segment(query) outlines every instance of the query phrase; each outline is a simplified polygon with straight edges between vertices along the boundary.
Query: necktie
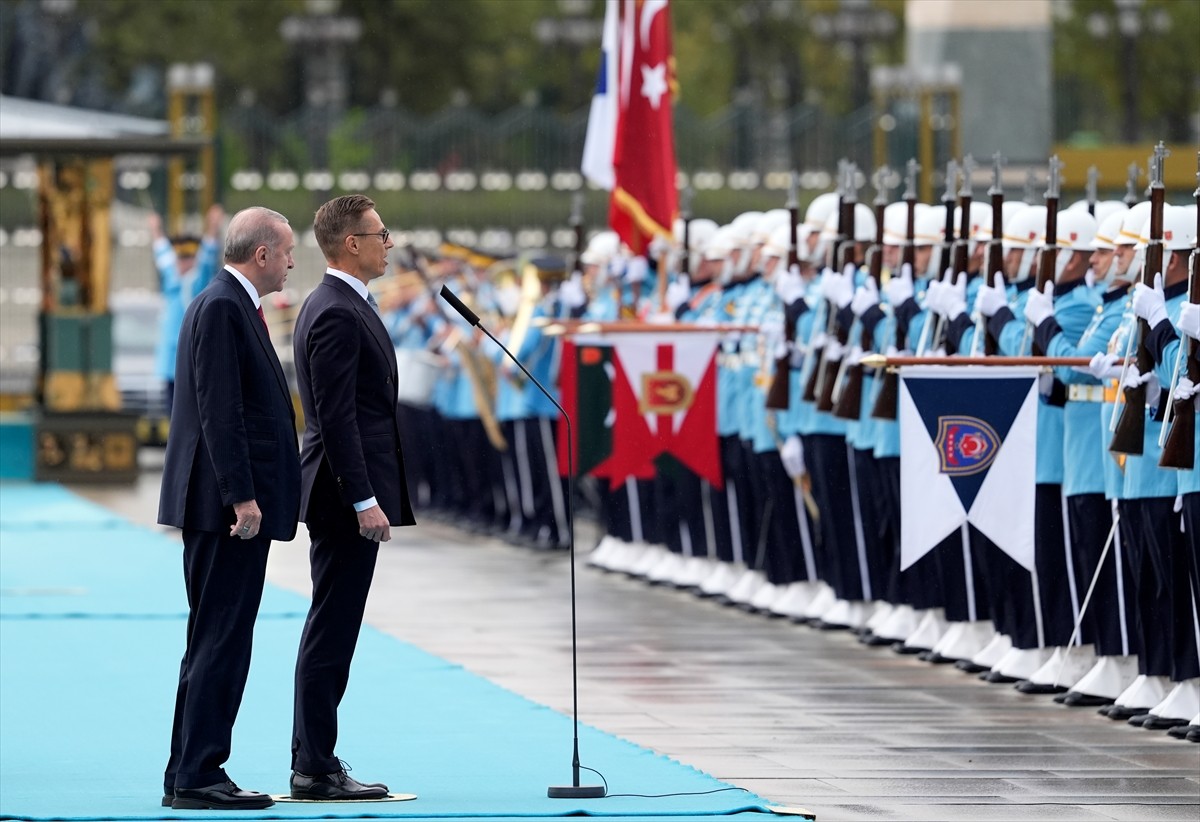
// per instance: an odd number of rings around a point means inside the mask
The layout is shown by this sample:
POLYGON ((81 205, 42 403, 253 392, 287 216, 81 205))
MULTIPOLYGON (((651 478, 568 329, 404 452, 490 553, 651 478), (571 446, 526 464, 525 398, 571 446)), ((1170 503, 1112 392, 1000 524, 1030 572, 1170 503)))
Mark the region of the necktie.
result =
POLYGON ((269 327, 266 320, 265 315, 260 304, 257 309, 257 313, 265 328, 269 337, 269 327))
POLYGON ((368 293, 367 298, 366 298, 369 305, 370 305, 377 315, 380 315, 380 310, 377 302, 371 293, 368 293))

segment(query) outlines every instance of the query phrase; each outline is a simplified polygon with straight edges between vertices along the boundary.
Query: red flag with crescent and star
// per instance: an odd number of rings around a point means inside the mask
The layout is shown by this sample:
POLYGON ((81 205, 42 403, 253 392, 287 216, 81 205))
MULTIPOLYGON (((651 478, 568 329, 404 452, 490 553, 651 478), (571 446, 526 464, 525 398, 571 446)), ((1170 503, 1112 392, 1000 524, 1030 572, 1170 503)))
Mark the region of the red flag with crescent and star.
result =
POLYGON ((673 224, 678 211, 672 104, 678 90, 672 46, 668 0, 622 0, 617 49, 618 112, 613 152, 614 185, 610 197, 609 225, 635 254, 643 254, 655 235, 671 237, 673 224))

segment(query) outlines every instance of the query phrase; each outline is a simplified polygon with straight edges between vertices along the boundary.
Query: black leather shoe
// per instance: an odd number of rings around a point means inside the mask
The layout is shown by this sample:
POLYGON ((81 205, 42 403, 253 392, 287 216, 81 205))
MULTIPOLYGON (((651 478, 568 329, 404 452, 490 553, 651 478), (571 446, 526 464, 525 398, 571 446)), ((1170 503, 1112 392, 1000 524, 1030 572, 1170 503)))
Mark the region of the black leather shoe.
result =
POLYGON ((1112 698, 1098 696, 1081 692, 1070 691, 1064 695, 1063 704, 1069 707, 1090 707, 1107 706, 1111 705, 1116 701, 1112 698))
POLYGON ((1141 723, 1141 727, 1148 730, 1167 730, 1181 726, 1187 726, 1190 720, 1177 718, 1160 716, 1151 714, 1148 718, 1141 723))
POLYGON ((388 795, 388 788, 382 783, 361 783, 349 776, 344 769, 333 773, 318 775, 309 775, 293 772, 290 784, 290 795, 292 799, 335 801, 382 799, 388 795))
POLYGON ((161 807, 171 808, 174 800, 174 796, 173 792, 171 793, 164 793, 163 798, 162 796, 161 807))
POLYGON ((1127 721, 1138 715, 1147 714, 1150 706, 1134 707, 1117 705, 1113 704, 1104 715, 1115 721, 1127 721))
POLYGON ((270 808, 275 804, 269 795, 243 790, 230 780, 224 782, 197 789, 175 789, 171 807, 176 810, 187 809, 253 810, 270 808))
POLYGON ((1050 684, 1041 684, 1026 680, 1019 683, 1015 686, 1016 690, 1024 694, 1033 695, 1062 694, 1067 692, 1067 687, 1050 684))
POLYGON ((1174 738, 1181 739, 1186 739, 1189 733, 1193 731, 1200 731, 1200 725, 1195 725, 1190 724, 1186 725, 1180 725, 1168 730, 1168 735, 1174 738))
POLYGON ((1200 727, 1192 730, 1186 735, 1185 739, 1190 742, 1200 743, 1200 727))

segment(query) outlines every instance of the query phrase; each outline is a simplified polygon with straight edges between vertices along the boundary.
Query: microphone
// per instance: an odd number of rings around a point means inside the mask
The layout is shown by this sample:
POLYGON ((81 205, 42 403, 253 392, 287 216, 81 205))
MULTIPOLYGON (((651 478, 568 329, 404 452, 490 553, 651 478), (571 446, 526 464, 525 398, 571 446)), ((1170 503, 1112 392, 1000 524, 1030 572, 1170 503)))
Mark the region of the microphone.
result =
MULTIPOLYGON (((580 786, 580 777, 578 703, 577 647, 575 552, 573 504, 573 493, 567 492, 567 503, 570 568, 572 674, 573 728, 572 786, 550 786, 547 791, 548 798, 569 798, 573 799, 602 798, 607 794, 604 786, 580 786)), ((464 304, 447 286, 443 284, 439 294, 473 327, 477 327, 492 340, 557 409, 566 422, 568 438, 568 474, 572 483, 574 478, 573 456, 571 445, 573 441, 571 418, 552 395, 500 341, 481 323, 479 317, 464 304)))

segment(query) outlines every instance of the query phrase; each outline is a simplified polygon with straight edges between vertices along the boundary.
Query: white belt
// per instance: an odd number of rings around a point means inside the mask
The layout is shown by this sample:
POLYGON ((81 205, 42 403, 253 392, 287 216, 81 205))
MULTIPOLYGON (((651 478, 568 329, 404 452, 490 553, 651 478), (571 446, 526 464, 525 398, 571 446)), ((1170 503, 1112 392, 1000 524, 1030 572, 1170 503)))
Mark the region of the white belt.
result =
POLYGON ((1104 402, 1106 398, 1105 395, 1105 387, 1101 385, 1090 385, 1072 384, 1068 386, 1068 400, 1075 402, 1104 402))

